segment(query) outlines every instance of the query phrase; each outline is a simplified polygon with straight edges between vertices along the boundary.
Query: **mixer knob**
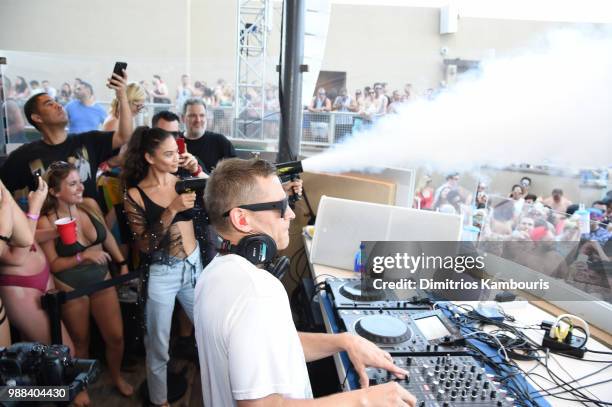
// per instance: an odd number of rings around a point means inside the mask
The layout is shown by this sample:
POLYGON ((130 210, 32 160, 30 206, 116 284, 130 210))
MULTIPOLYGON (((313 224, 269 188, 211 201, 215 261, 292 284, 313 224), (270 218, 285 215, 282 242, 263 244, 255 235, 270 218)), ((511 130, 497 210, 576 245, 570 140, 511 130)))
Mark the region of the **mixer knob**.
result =
POLYGON ((497 407, 502 407, 503 406, 503 402, 502 401, 498 401, 497 403, 497 407))
POLYGON ((484 381, 483 387, 484 389, 488 389, 490 385, 490 384, 487 380, 485 383, 484 381))
POLYGON ((480 379, 481 381, 483 377, 482 373, 478 373, 476 377, 476 379, 480 381, 480 379))
POLYGON ((450 373, 448 377, 449 377, 449 379, 453 380, 455 379, 455 375, 454 373, 450 373))
POLYGON ((444 379, 446 375, 445 376, 445 372, 444 374, 443 372, 439 374, 439 378, 442 379, 444 379))
POLYGON ((437 344, 435 345, 434 346, 434 351, 438 351, 439 347, 437 344))
POLYGON ((453 367, 453 370, 456 371, 458 370, 458 365, 455 364, 453 367))
POLYGON ((429 384, 430 383, 433 381, 434 375, 432 372, 428 372, 426 376, 426 380, 429 384))
POLYGON ((436 365, 434 368, 435 371, 438 372, 440 371, 440 365, 436 365))
POLYGON ((411 357, 407 357, 406 360, 406 366, 411 366, 412 362, 412 361, 411 357))
POLYGON ((487 394, 486 390, 482 390, 481 395, 481 399, 484 400, 486 399, 487 394))
POLYGON ((438 390, 439 382, 440 381, 435 380, 434 380, 431 385, 431 389, 435 391, 437 388, 438 390))
POLYGON ((475 372, 476 368, 475 364, 474 366, 473 364, 470 368, 470 372, 473 372, 471 373, 475 372))
POLYGON ((445 391, 441 389, 439 390, 438 390, 436 398, 438 399, 436 400, 443 400, 445 395, 445 391))
POLYGON ((463 371, 459 373, 459 379, 464 379, 465 377, 465 371, 464 373, 463 371))
POLYGON ((421 366, 421 370, 424 374, 430 367, 430 366, 426 364, 424 364, 421 366))
POLYGON ((451 368, 450 367, 449 365, 445 365, 444 368, 445 371, 447 371, 451 368))
POLYGON ((495 399, 497 395, 496 391, 494 390, 492 390, 490 394, 490 398, 493 399, 495 399))
POLYGON ((455 387, 459 388, 461 387, 461 383, 462 382, 458 381, 456 382, 455 383, 455 387))

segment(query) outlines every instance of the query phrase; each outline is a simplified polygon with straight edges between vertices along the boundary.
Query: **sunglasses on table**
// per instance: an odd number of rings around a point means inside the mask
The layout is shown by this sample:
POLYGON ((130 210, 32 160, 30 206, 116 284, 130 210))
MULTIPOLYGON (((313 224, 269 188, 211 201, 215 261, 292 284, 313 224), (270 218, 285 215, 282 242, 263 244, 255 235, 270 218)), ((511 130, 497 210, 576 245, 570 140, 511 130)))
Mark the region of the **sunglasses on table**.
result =
MULTIPOLYGON (((288 199, 287 197, 282 200, 273 202, 250 204, 240 205, 235 208, 239 208, 253 211, 258 212, 256 211, 279 210, 280 212, 280 217, 284 218, 288 205, 288 199)), ((228 217, 231 211, 231 209, 223 213, 223 217, 228 217)))

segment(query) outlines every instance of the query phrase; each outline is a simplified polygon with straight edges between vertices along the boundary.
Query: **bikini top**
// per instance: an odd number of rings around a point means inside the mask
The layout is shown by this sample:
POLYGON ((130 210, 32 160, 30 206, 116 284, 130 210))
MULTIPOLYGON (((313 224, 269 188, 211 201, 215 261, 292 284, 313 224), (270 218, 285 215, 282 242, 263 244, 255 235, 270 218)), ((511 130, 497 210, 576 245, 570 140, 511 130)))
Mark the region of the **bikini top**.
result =
POLYGON ((105 225, 93 215, 86 211, 85 211, 90 219, 95 229, 96 233, 96 238, 90 245, 86 246, 83 245, 78 241, 71 245, 67 245, 62 242, 60 238, 55 239, 55 245, 57 253, 60 257, 68 257, 76 255, 78 253, 82 252, 88 248, 104 242, 107 236, 106 229, 105 225))
MULTIPOLYGON (((166 208, 162 207, 151 200, 147 195, 140 187, 136 186, 136 188, 139 192, 142 198, 144 204, 145 214, 145 219, 149 225, 153 224, 154 222, 158 222, 166 208)), ((194 211, 190 209, 177 213, 172 221, 172 223, 183 221, 191 221, 194 217, 194 211)))

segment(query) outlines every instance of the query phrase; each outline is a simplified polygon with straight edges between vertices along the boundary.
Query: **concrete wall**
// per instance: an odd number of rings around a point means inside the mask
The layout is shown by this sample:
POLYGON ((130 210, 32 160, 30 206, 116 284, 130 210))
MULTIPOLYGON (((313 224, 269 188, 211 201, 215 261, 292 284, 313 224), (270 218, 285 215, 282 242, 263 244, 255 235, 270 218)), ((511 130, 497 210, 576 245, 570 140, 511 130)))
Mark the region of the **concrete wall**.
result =
MULTIPOLYGON (((52 0, 1 0, 0 5, 0 49, 20 52, 0 52, 9 58, 8 76, 22 75, 27 79, 48 79, 57 86, 78 76, 92 81, 101 99, 109 99, 110 93, 102 86, 115 60, 128 60, 131 80, 150 79, 152 74, 161 74, 173 94, 181 74, 188 72, 196 79, 205 80, 210 84, 220 78, 234 82, 236 37, 236 0, 132 0, 128 2, 116 0, 52 0)), ((562 24, 467 18, 460 19, 457 34, 439 35, 438 8, 381 7, 334 4, 322 69, 332 71, 346 71, 349 90, 370 84, 375 81, 387 81, 390 89, 401 88, 407 82, 412 82, 419 91, 437 85, 443 77, 443 66, 439 48, 446 46, 449 50, 447 58, 479 59, 495 50, 496 55, 504 55, 526 46, 539 35, 562 24)), ((274 68, 277 62, 279 48, 280 4, 274 1, 273 24, 275 31, 268 36, 268 82, 275 82, 274 68)))

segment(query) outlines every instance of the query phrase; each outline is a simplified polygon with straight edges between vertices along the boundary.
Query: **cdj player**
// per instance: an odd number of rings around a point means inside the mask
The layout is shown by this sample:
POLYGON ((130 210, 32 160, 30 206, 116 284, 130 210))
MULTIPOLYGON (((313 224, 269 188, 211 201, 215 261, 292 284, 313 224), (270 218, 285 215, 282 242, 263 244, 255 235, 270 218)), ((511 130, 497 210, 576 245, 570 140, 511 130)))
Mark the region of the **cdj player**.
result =
POLYGON ((414 395, 417 400, 417 407, 445 407, 474 406, 507 407, 514 406, 514 399, 507 396, 507 391, 501 387, 500 383, 493 380, 493 375, 487 374, 475 357, 462 355, 445 355, 443 356, 416 356, 394 357, 394 364, 408 371, 409 375, 404 379, 398 379, 383 369, 368 368, 367 372, 370 380, 370 385, 382 384, 391 381, 395 381, 414 395))
POLYGON ((404 353, 416 353, 439 354, 465 352, 465 348, 456 346, 463 344, 463 338, 459 332, 440 310, 430 311, 403 309, 389 310, 341 309, 336 311, 339 316, 341 328, 345 331, 359 335, 373 342, 381 348, 393 354, 404 353))
POLYGON ((376 309, 415 309, 426 310, 431 308, 426 305, 415 304, 405 300, 400 300, 392 290, 362 290, 362 284, 361 279, 330 279, 326 280, 326 290, 331 299, 335 309, 351 308, 376 309))

